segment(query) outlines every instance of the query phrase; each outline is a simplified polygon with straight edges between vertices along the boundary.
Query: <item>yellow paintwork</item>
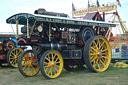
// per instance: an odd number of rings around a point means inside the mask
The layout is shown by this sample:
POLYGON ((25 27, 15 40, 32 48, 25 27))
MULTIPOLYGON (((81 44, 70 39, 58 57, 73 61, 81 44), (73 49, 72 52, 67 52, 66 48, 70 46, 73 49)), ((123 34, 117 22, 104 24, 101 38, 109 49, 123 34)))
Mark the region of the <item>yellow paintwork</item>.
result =
POLYGON ((37 74, 38 73, 40 68, 38 64, 38 59, 36 59, 34 53, 31 51, 27 51, 25 55, 23 56, 21 64, 22 70, 25 74, 29 76, 33 76, 37 74))
POLYGON ((90 50, 90 61, 93 67, 96 71, 101 72, 105 71, 108 67, 111 61, 111 49, 109 44, 107 40, 103 37, 97 37, 92 43, 90 50))
POLYGON ((63 61, 62 57, 59 53, 55 51, 52 51, 48 53, 45 57, 44 61, 44 65, 43 69, 44 69, 46 75, 50 78, 54 78, 58 77, 61 73, 63 68, 63 61))
POLYGON ((18 59, 21 54, 23 51, 21 48, 14 48, 10 53, 9 58, 10 64, 14 67, 18 67, 18 59))
POLYGON ((114 66, 112 67, 117 68, 128 68, 128 64, 126 64, 123 62, 116 62, 114 66))

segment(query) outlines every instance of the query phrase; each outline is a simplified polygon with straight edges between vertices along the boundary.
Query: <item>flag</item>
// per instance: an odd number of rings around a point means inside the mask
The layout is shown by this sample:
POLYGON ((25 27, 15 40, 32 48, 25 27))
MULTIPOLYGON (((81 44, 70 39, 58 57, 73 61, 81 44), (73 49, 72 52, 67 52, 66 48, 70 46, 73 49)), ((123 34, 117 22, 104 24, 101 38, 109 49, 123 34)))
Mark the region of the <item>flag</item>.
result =
POLYGON ((73 3, 72 4, 72 11, 75 11, 76 10, 73 3))
POLYGON ((97 0, 97 6, 100 7, 99 1, 97 0))
POLYGON ((88 1, 88 9, 90 6, 89 0, 88 1))
POLYGON ((115 0, 117 1, 119 6, 121 7, 121 4, 119 0, 115 0))

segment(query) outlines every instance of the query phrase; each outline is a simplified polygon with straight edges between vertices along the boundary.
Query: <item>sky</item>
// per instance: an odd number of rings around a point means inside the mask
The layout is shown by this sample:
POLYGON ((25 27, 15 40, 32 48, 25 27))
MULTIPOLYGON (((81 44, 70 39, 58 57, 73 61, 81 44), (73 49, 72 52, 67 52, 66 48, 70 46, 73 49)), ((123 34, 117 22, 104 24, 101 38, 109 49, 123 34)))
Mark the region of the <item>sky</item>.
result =
MULTIPOLYGON (((35 9, 36 11, 39 8, 44 8, 48 11, 63 13, 68 14, 71 18, 72 12, 72 3, 74 4, 75 8, 79 9, 80 8, 86 8, 88 4, 88 0, 1 0, 0 5, 0 32, 12 32, 12 29, 10 25, 8 24, 6 24, 6 19, 15 14, 20 13, 29 13, 33 14, 35 9)), ((125 25, 126 24, 128 27, 128 11, 127 13, 128 9, 128 0, 120 0, 121 4, 121 7, 119 7, 119 5, 117 10, 119 14, 123 21, 126 21, 125 25)), ((100 5, 102 5, 102 4, 110 2, 111 3, 116 2, 116 0, 99 0, 100 5)), ((96 0, 90 0, 94 3, 96 3, 96 0)))

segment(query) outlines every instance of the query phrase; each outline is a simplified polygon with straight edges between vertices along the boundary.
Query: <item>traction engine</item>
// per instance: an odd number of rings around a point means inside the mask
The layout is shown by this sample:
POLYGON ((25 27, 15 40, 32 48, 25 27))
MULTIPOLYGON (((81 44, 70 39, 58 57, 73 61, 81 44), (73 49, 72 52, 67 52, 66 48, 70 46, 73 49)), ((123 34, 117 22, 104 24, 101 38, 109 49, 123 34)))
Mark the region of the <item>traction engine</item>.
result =
POLYGON ((16 40, 13 35, 9 34, 11 35, 5 34, 3 35, 2 33, 0 36, 1 40, 0 47, 0 66, 4 67, 5 65, 3 64, 7 64, 6 63, 10 65, 8 66, 14 67, 12 68, 18 67, 18 58, 23 51, 22 49, 17 47, 16 44, 17 46, 16 42, 13 42, 16 40))
POLYGON ((92 71, 95 72, 101 72, 105 71, 108 67, 110 63, 111 59, 111 50, 109 44, 109 43, 105 37, 101 35, 96 36, 95 32, 94 27, 101 27, 99 28, 108 27, 115 27, 116 25, 112 23, 109 23, 100 21, 82 20, 69 18, 68 15, 61 13, 49 12, 44 9, 39 9, 35 11, 35 14, 22 13, 16 14, 8 18, 6 22, 12 24, 16 24, 16 28, 18 31, 18 25, 23 25, 25 26, 21 27, 21 31, 23 34, 22 36, 18 38, 18 42, 17 40, 18 45, 28 45, 32 47, 32 50, 28 50, 23 52, 20 56, 18 62, 18 67, 21 74, 27 77, 32 76, 36 76, 34 75, 38 74, 39 70, 41 71, 42 75, 49 79, 57 78, 61 74, 63 67, 67 70, 69 71, 82 69, 84 64, 92 71))

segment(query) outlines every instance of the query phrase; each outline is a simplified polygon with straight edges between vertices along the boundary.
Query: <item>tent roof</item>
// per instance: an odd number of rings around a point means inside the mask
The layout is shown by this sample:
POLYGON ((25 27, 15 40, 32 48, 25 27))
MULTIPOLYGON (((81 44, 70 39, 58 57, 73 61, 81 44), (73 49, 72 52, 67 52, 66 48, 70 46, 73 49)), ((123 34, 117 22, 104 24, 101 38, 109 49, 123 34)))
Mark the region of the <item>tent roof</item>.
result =
POLYGON ((83 19, 91 20, 92 19, 98 14, 100 14, 98 12, 94 12, 92 13, 87 13, 84 17, 83 19))

